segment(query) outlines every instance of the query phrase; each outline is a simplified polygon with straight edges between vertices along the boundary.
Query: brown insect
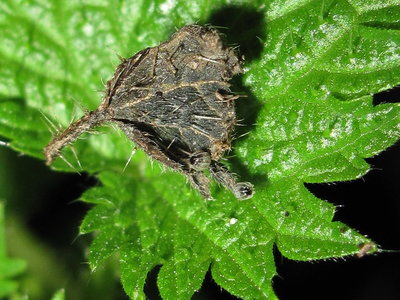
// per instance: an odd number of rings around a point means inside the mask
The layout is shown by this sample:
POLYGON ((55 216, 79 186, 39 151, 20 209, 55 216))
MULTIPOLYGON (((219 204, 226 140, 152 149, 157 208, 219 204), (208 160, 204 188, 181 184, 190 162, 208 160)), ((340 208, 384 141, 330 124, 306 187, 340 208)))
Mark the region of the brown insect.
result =
POLYGON ((97 109, 88 113, 55 137, 43 151, 48 165, 60 154, 60 150, 77 139, 80 134, 106 122, 115 122, 133 142, 150 156, 167 166, 184 174, 189 180, 192 186, 199 191, 204 198, 212 199, 209 190, 209 179, 203 171, 209 170, 212 177, 231 191, 239 199, 248 199, 254 195, 253 185, 248 182, 237 182, 236 176, 219 162, 225 151, 230 149, 231 134, 236 122, 234 103, 238 96, 232 93, 228 82, 234 74, 242 73, 241 62, 232 48, 224 48, 217 29, 196 25, 188 25, 175 32, 170 39, 156 47, 147 48, 127 59, 122 59, 122 63, 118 66, 112 79, 107 82, 105 95, 101 104, 97 109))
POLYGON ((370 242, 366 243, 361 243, 359 246, 359 252, 356 254, 358 258, 364 257, 367 254, 372 250, 374 249, 376 245, 373 243, 370 242))

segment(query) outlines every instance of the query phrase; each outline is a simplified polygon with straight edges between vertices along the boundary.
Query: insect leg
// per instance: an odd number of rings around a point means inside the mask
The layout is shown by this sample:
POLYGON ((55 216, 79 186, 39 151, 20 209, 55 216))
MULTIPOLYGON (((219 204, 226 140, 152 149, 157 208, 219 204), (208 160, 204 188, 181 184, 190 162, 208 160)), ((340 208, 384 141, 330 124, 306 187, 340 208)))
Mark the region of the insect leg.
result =
POLYGON ((100 110, 96 110, 90 112, 77 121, 71 124, 69 127, 59 134, 56 135, 44 149, 44 153, 46 160, 46 164, 49 166, 56 157, 60 156, 60 152, 64 147, 73 142, 83 133, 109 120, 108 115, 105 111, 100 110))
MULTIPOLYGON (((165 152, 163 152, 159 145, 152 139, 151 135, 138 129, 132 124, 121 121, 117 121, 120 127, 131 140, 151 157, 161 162, 169 167, 182 173, 187 176, 192 186, 199 191, 202 196, 206 199, 211 200, 212 198, 209 191, 209 180, 207 176, 201 172, 190 172, 186 170, 183 165, 169 158, 165 152)), ((202 164, 206 163, 208 157, 201 152, 201 153, 194 157, 198 159, 197 166, 198 168, 202 164)))
POLYGON ((170 158, 165 154, 157 143, 153 140, 151 135, 136 128, 133 124, 114 120, 125 133, 130 140, 131 140, 140 148, 151 157, 161 162, 167 166, 179 171, 182 171, 182 165, 178 163, 170 158))
POLYGON ((252 184, 248 182, 237 182, 236 176, 232 173, 221 163, 213 160, 210 166, 210 171, 213 177, 220 183, 228 189, 232 191, 236 198, 243 200, 251 198, 254 194, 254 188, 252 184))
POLYGON ((186 174, 193 188, 197 189, 200 193, 203 198, 207 200, 213 200, 212 196, 210 195, 209 186, 209 180, 207 176, 204 173, 200 172, 196 172, 191 174, 186 174))

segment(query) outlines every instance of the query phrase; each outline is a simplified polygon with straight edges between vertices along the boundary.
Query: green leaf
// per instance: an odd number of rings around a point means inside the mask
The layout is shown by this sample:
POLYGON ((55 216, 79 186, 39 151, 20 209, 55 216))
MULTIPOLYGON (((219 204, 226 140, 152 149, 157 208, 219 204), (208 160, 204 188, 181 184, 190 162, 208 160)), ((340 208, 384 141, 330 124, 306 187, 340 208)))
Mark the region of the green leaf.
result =
POLYGON ((26 267, 25 261, 18 259, 13 259, 8 257, 6 253, 5 229, 4 210, 4 204, 0 201, 0 297, 5 297, 9 295, 13 292, 18 288, 18 282, 10 278, 17 276, 22 273, 26 267))
POLYGON ((52 300, 64 300, 65 298, 65 290, 63 289, 58 290, 56 293, 55 293, 51 299, 52 300))
MULTIPOLYGON (((251 1, 95 1, 26 1, 5 0, 0 3, 0 55, 2 62, 0 70, 0 134, 10 141, 10 147, 42 159, 42 149, 51 137, 50 129, 63 128, 84 112, 76 102, 89 109, 96 109, 101 97, 102 82, 110 78, 118 62, 117 54, 127 57, 144 48, 166 40, 176 27, 195 22, 227 26, 225 33, 229 42, 238 42, 249 58, 241 86, 236 84, 236 90, 248 90, 249 98, 238 100, 238 113, 248 126, 249 135, 234 142, 235 158, 230 161, 233 169, 255 184, 256 194, 251 200, 239 202, 227 192, 215 186, 212 191, 216 201, 206 202, 186 184, 183 175, 163 171, 157 162, 153 167, 141 150, 136 153, 129 168, 122 172, 134 145, 116 129, 100 128, 101 135, 86 135, 73 145, 84 171, 97 174, 102 184, 86 192, 81 199, 94 205, 82 222, 81 234, 96 232, 89 253, 89 265, 95 270, 109 256, 119 255, 123 288, 132 299, 145 299, 143 288, 148 272, 161 265, 157 281, 163 299, 189 299, 200 286, 209 267, 215 281, 231 293, 245 299, 276 299, 271 282, 276 273, 273 254, 274 245, 288 258, 306 261, 359 254, 361 245, 372 244, 371 252, 377 251, 377 245, 341 222, 332 222, 335 206, 311 194, 303 184, 351 180, 363 176, 371 168, 363 159, 376 155, 394 143, 400 137, 400 104, 373 105, 371 95, 400 84, 400 1, 325 0, 251 1)), ((63 155, 77 167, 73 153, 66 148, 63 155)), ((59 159, 53 166, 60 170, 72 170, 59 159)))
POLYGON ((63 289, 58 290, 54 295, 53 294, 52 300, 64 300, 65 298, 65 290, 63 289))

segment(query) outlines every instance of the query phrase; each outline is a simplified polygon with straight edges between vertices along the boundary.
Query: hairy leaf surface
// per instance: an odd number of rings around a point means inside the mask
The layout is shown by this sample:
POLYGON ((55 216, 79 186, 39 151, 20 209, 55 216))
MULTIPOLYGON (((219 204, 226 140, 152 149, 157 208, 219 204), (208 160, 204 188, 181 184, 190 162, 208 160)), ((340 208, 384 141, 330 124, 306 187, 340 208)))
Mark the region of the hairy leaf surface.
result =
MULTIPOLYGON (((104 82, 111 77, 118 62, 117 54, 127 58, 145 47, 154 46, 166 39, 178 27, 195 22, 229 27, 222 30, 230 44, 238 44, 247 57, 245 76, 236 79, 233 90, 246 92, 248 96, 237 101, 238 113, 246 126, 237 132, 250 134, 235 140, 231 168, 243 178, 255 184, 256 194, 251 200, 239 202, 231 194, 216 186, 212 189, 216 201, 207 202, 191 189, 180 174, 164 171, 158 163, 153 164, 138 150, 126 172, 122 171, 134 146, 115 128, 101 128, 98 135, 88 134, 74 144, 81 168, 68 148, 63 155, 79 169, 97 174, 102 184, 87 191, 81 199, 94 205, 82 222, 81 234, 95 232, 89 255, 90 266, 95 270, 106 258, 119 254, 123 288, 132 299, 145 299, 143 288, 148 272, 159 265, 158 286, 163 299, 189 299, 200 287, 209 267, 215 281, 231 293, 245 299, 276 299, 271 282, 276 273, 273 252, 274 245, 288 258, 305 261, 355 255, 363 244, 372 242, 344 224, 332 221, 335 207, 311 194, 303 184, 352 180, 362 176, 371 169, 364 159, 375 155, 394 143, 400 136, 400 104, 372 105, 372 95, 400 84, 400 1, 325 0, 249 1, 108 1, 28 1, 5 0, 0 3, 0 58, 0 134, 18 151, 43 159, 42 150, 51 137, 51 132, 65 127, 87 109, 94 109, 100 102, 104 82)), ((58 170, 73 171, 61 159, 53 165, 58 170)), ((375 244, 370 252, 378 251, 375 244)))

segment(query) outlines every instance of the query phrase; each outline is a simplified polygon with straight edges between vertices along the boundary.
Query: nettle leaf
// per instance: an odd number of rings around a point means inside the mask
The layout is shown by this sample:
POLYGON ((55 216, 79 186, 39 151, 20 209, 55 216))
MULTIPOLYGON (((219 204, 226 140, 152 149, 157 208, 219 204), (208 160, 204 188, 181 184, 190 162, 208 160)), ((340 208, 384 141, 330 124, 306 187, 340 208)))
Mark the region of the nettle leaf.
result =
MULTIPOLYGON (((256 185, 256 194, 251 200, 239 202, 227 192, 215 186, 213 194, 217 201, 207 202, 189 188, 182 175, 164 171, 157 162, 152 166, 141 150, 136 154, 130 167, 122 173, 133 146, 119 131, 111 128, 102 128, 99 135, 87 135, 74 146, 84 171, 96 172, 102 184, 87 191, 81 199, 94 205, 82 222, 81 233, 95 233, 89 256, 90 267, 95 270, 107 258, 117 253, 120 257, 121 279, 126 292, 132 299, 145 299, 143 288, 148 272, 159 265, 158 286, 162 297, 166 299, 189 299, 200 287, 205 274, 210 267, 214 280, 231 293, 246 299, 262 298, 276 299, 271 282, 276 273, 273 254, 274 244, 288 258, 305 261, 363 254, 363 245, 370 245, 370 253, 379 250, 373 242, 340 222, 332 222, 335 207, 311 194, 303 184, 352 180, 365 174, 371 168, 363 159, 373 156, 393 144, 400 136, 400 104, 373 105, 371 95, 400 84, 400 0, 374 1, 303 1, 154 1, 56 1, 52 2, 3 0, 0 4, 1 59, 0 78, 0 134, 10 141, 10 146, 19 151, 43 159, 42 149, 52 136, 47 127, 64 127, 84 112, 76 103, 93 110, 99 104, 104 81, 111 77, 118 62, 117 54, 127 57, 146 47, 157 45, 178 27, 196 22, 227 26, 227 40, 233 43, 238 42, 248 58, 242 84, 250 97, 238 101, 238 112, 248 126, 249 134, 235 141, 232 168, 256 185)), ((72 171, 63 161, 56 161, 54 168, 72 171)), ((73 154, 66 148, 64 156, 74 162, 73 154)))

